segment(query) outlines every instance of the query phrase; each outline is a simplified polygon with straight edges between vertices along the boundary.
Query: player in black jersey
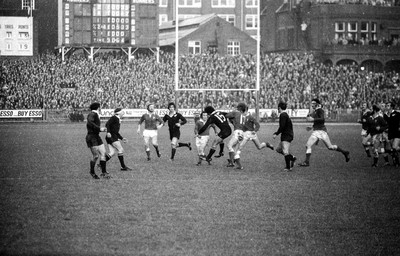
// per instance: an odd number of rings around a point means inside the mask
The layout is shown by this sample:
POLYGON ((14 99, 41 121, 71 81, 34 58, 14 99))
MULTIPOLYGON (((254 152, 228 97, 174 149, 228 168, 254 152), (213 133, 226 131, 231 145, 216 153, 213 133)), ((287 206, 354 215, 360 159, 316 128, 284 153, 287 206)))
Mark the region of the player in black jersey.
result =
POLYGON ((372 139, 371 135, 367 133, 368 127, 368 121, 371 117, 373 113, 369 108, 368 110, 368 106, 366 102, 365 102, 361 104, 361 108, 360 119, 358 119, 358 124, 359 122, 362 126, 361 134, 362 140, 362 144, 366 153, 368 157, 372 157, 371 156, 370 150, 372 146, 372 139))
POLYGON ((387 109, 388 109, 387 113, 388 133, 388 139, 391 146, 389 152, 392 157, 394 166, 398 166, 400 165, 398 153, 400 149, 400 112, 396 111, 395 108, 396 106, 394 102, 389 102, 391 103, 387 103, 387 109))
POLYGON ((121 108, 116 108, 114 111, 114 116, 110 117, 105 126, 106 126, 107 130, 106 139, 107 145, 108 143, 109 154, 106 154, 106 161, 110 160, 116 152, 121 166, 121 171, 129 171, 133 169, 125 165, 124 158, 124 150, 122 146, 121 141, 125 143, 127 142, 127 139, 122 137, 120 133, 121 120, 125 113, 121 108))
POLYGON ((96 102, 90 105, 91 112, 88 114, 86 127, 87 129, 86 141, 87 145, 90 149, 92 154, 92 158, 90 162, 90 172, 91 176, 95 179, 100 179, 95 172, 96 161, 100 158, 100 164, 102 172, 101 176, 105 178, 109 178, 108 172, 106 170, 106 150, 99 133, 107 131, 105 127, 101 127, 100 116, 99 118, 100 107, 100 103, 96 102))
MULTIPOLYGON (((381 111, 380 107, 374 104, 372 108, 373 112, 372 118, 369 119, 368 133, 372 136, 372 141, 374 148, 374 160, 372 166, 373 167, 377 167, 378 160, 379 158, 379 154, 380 154, 384 153, 383 136, 383 132, 388 128, 387 123, 383 117, 381 111)), ((386 160, 385 158, 385 162, 387 162, 386 160)))
POLYGON ((294 138, 294 135, 292 122, 288 114, 285 112, 287 108, 287 104, 285 102, 281 102, 278 104, 279 120, 279 127, 277 131, 273 135, 274 140, 281 133, 281 141, 279 145, 276 150, 276 151, 284 156, 286 166, 283 171, 291 171, 297 158, 290 153, 290 145, 294 138))
POLYGON ((213 141, 208 155, 207 156, 205 160, 209 163, 212 159, 212 157, 216 150, 217 145, 223 143, 224 139, 230 136, 232 132, 227 118, 225 117, 227 113, 219 111, 215 111, 215 109, 211 106, 207 106, 203 111, 209 115, 209 117, 207 121, 204 125, 198 132, 200 134, 204 132, 211 124, 215 124, 220 130, 216 137, 213 141))
MULTIPOLYGON (((381 154, 382 154, 385 161, 384 166, 390 166, 389 157, 389 153, 390 153, 392 148, 391 145, 390 141, 388 137, 388 129, 387 129, 383 131, 381 140, 382 142, 382 150, 381 154)), ((385 102, 381 102, 380 104, 380 108, 381 108, 380 114, 384 119, 388 124, 388 118, 389 120, 388 111, 389 107, 385 102)))
POLYGON ((176 153, 176 148, 185 146, 189 148, 190 151, 191 149, 191 143, 177 143, 180 138, 180 127, 185 124, 187 123, 187 121, 185 117, 181 114, 177 112, 176 111, 176 105, 172 102, 168 104, 168 108, 170 112, 163 117, 163 122, 168 124, 171 143, 171 161, 173 161, 176 153))

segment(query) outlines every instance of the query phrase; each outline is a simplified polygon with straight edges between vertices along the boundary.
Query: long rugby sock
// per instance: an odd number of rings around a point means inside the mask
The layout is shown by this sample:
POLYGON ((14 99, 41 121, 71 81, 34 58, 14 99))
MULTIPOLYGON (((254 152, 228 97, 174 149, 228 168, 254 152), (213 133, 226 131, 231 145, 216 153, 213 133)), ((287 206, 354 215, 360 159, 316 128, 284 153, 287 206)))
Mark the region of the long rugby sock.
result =
POLYGON ((348 152, 344 150, 339 147, 337 147, 336 151, 341 152, 343 154, 347 153, 348 152))
POLYGON ((119 155, 118 158, 120 162, 121 167, 124 168, 126 167, 124 161, 124 156, 123 155, 119 155))
POLYGON ((309 163, 311 155, 311 153, 307 153, 306 155, 306 159, 305 162, 308 163, 309 163))
POLYGON ((232 164, 234 161, 234 157, 235 153, 233 152, 229 152, 229 158, 232 164))
POLYGON ((95 168, 94 170, 96 163, 95 161, 90 161, 90 171, 91 173, 95 173, 95 168))
POLYGON ((286 168, 289 169, 290 169, 290 163, 292 156, 290 155, 285 155, 284 158, 285 158, 286 168))
POLYGON ((378 157, 374 157, 374 165, 377 165, 379 157, 378 159, 378 157))
POLYGON ((365 151, 367 155, 367 157, 371 157, 370 151, 370 147, 368 146, 364 146, 365 151))
POLYGON ((160 153, 159 150, 158 145, 153 145, 156 151, 158 157, 160 157, 160 153))
POLYGON ((399 160, 398 153, 397 151, 393 149, 392 156, 394 164, 395 165, 399 165, 399 160))
POLYGON ((176 148, 172 148, 171 153, 171 159, 174 159, 174 157, 176 153, 176 148))
POLYGON ((102 160, 100 160, 100 164, 102 171, 102 173, 106 173, 107 172, 106 169, 106 161, 102 160))
POLYGON ((384 157, 385 162, 388 163, 389 163, 389 158, 386 154, 384 157))
POLYGON ((242 167, 241 163, 240 158, 236 158, 238 159, 235 159, 236 165, 237 163, 237 168, 242 168, 242 167))
POLYGON ((220 143, 219 146, 220 148, 219 155, 222 155, 224 150, 224 143, 220 143))
POLYGON ((189 144, 187 143, 178 143, 178 147, 185 147, 183 146, 188 147, 189 147, 189 144))
POLYGON ((208 156, 207 154, 207 159, 211 159, 211 158, 215 152, 217 150, 213 149, 210 149, 208 156))

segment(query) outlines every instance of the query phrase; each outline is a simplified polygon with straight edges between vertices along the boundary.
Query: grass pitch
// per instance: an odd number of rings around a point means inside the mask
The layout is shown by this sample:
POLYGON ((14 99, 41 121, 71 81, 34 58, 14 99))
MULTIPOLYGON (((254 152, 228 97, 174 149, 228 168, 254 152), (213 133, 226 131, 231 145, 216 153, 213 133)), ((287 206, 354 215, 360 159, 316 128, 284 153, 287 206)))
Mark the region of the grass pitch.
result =
MULTIPOLYGON (((284 161, 282 156, 268 149, 258 151, 250 142, 242 152, 242 163, 246 169, 240 171, 225 167, 227 158, 213 160, 211 165, 196 166, 196 149, 178 148, 175 162, 169 162, 170 144, 166 126, 158 133, 162 158, 157 158, 153 149, 151 162, 146 160, 142 138, 136 134, 137 122, 123 122, 121 134, 130 140, 125 145, 125 162, 135 170, 128 172, 120 172, 118 159, 114 157, 107 165, 113 178, 109 180, 93 180, 89 174, 89 162, 91 155, 84 141, 86 133, 85 124, 0 123, 0 248, 0 255, 400 255, 400 169, 392 167, 370 168, 372 159, 367 158, 360 143, 360 126, 327 124, 332 142, 351 151, 351 161, 346 163, 342 154, 328 150, 321 144, 313 148, 310 168, 295 167, 293 173, 282 172, 284 161)), ((309 135, 303 124, 295 124, 295 138, 291 148, 299 163, 304 159, 305 145, 309 135)), ((271 138, 277 124, 262 125, 259 135, 262 141, 279 143, 271 138)), ((194 146, 193 125, 182 126, 181 142, 190 141, 194 146)))

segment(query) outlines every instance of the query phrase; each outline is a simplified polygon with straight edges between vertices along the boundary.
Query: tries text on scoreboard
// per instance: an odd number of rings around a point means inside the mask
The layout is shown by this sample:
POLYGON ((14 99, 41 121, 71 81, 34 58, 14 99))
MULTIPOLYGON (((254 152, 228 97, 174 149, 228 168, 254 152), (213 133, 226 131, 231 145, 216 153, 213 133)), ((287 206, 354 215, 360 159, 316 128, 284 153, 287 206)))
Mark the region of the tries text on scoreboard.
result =
POLYGON ((68 46, 85 46, 89 45, 96 46, 128 46, 153 48, 158 46, 158 0, 63 0, 62 5, 62 37, 63 45, 68 46))

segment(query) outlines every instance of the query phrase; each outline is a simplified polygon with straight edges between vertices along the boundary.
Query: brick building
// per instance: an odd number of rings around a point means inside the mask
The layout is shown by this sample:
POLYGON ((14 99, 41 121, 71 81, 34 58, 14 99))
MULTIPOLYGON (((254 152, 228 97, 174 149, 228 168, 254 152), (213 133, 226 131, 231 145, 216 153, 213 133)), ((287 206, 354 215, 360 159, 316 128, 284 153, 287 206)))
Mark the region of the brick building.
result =
MULTIPOLYGON (((256 54, 256 40, 249 35, 218 16, 215 14, 209 14, 198 17, 191 18, 181 21, 178 24, 179 31, 178 35, 179 43, 179 53, 184 55, 191 54, 198 54, 208 52, 217 52, 221 55, 256 54)), ((159 35, 159 44, 162 50, 173 51, 175 46, 176 37, 175 30, 176 27, 175 22, 165 22, 160 26, 159 35)))
POLYGON ((324 63, 337 64, 355 63, 371 71, 392 70, 400 71, 400 4, 398 0, 365 1, 353 0, 282 0, 276 1, 262 1, 261 26, 263 32, 261 42, 267 52, 303 51, 305 50, 314 52, 318 59, 324 63), (274 31, 274 33, 265 33, 265 31, 274 31))
POLYGON ((258 25, 257 11, 259 0, 179 0, 181 1, 173 0, 159 0, 159 19, 160 25, 165 22, 176 20, 176 3, 178 3, 178 20, 197 17, 214 13, 218 16, 234 25, 237 28, 245 32, 254 38, 256 38, 257 32, 257 23, 258 25))

